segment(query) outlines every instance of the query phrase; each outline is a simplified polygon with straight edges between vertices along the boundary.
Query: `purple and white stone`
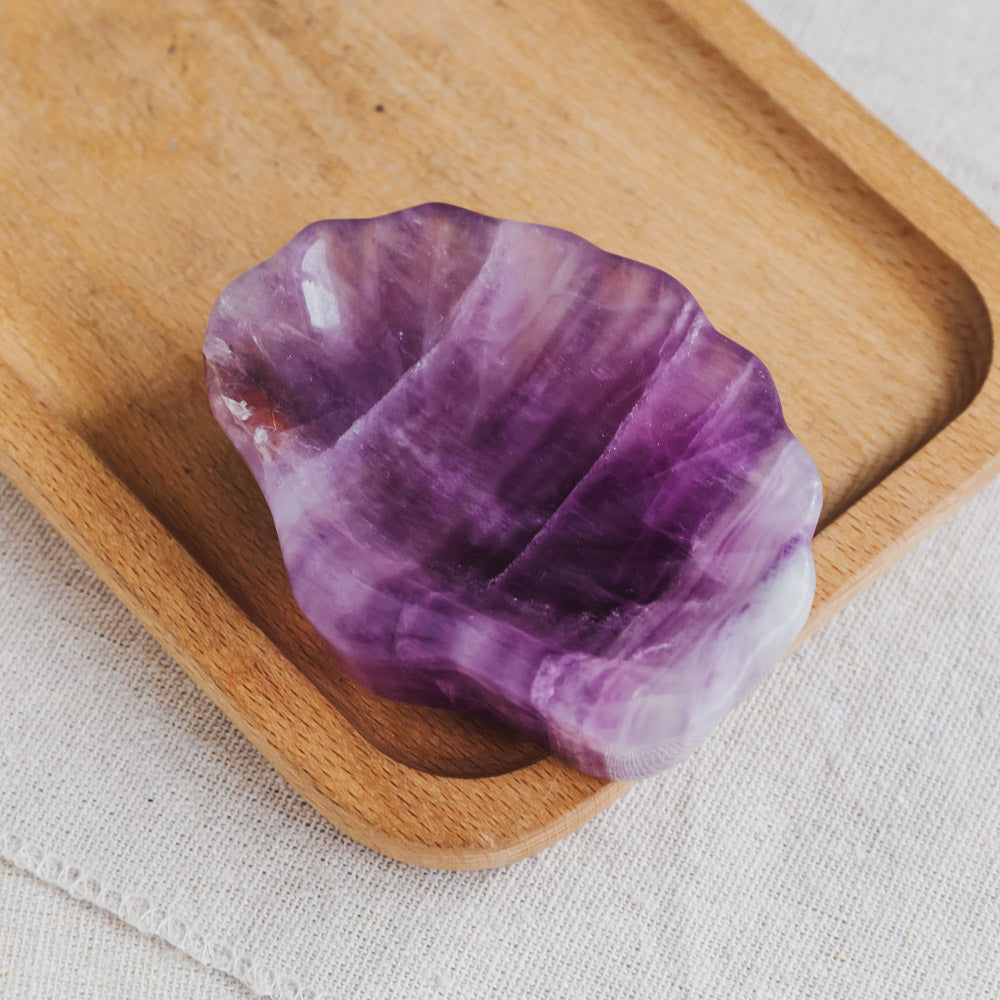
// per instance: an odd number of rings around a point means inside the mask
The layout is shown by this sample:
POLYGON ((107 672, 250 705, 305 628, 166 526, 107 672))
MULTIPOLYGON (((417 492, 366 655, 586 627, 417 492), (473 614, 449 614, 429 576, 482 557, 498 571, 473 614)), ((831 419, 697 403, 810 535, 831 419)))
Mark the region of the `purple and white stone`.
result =
POLYGON ((205 344, 209 398, 216 417, 251 469, 271 509, 294 593, 306 615, 359 682, 385 697, 496 716, 586 772, 625 780, 651 775, 682 758, 773 666, 806 621, 815 587, 810 544, 821 504, 817 468, 785 424, 773 381, 758 358, 715 331, 687 289, 664 272, 602 251, 568 232, 431 203, 374 219, 316 222, 268 260, 232 282, 212 309, 205 344))

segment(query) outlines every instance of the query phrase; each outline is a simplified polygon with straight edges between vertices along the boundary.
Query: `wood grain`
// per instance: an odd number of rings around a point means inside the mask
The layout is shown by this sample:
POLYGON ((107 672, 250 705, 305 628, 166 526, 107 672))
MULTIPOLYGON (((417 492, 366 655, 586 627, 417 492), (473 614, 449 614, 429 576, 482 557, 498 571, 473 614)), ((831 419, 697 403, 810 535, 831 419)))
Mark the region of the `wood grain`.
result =
POLYGON ((211 418, 203 391, 200 345, 210 304, 226 283, 316 218, 371 215, 431 199, 568 228, 607 248, 672 271, 688 285, 720 328, 759 354, 774 373, 790 423, 819 464, 827 496, 815 548, 819 584, 811 631, 1000 467, 1000 382, 991 326, 1000 293, 1000 234, 983 216, 745 7, 727 0, 396 2, 374 5, 176 0, 145 10, 120 0, 73 0, 60 4, 10 0, 0 48, 0 172, 7 206, 0 221, 0 463, 262 752, 321 812, 357 839, 404 861, 444 867, 479 867, 516 861, 573 829, 624 789, 574 772, 496 725, 376 699, 346 679, 293 604, 266 507, 248 473, 211 418))

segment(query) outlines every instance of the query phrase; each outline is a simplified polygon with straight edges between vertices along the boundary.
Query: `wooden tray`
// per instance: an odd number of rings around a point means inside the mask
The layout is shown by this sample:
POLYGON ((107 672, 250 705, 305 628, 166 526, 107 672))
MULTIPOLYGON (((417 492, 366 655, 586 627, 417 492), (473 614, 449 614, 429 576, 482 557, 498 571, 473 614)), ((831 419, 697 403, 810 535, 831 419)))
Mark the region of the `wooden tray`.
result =
POLYGON ((452 201, 483 212, 553 224, 675 273, 691 288, 719 327, 761 355, 775 375, 789 421, 820 465, 827 496, 815 548, 819 581, 812 631, 1000 466, 1000 382, 990 323, 1000 304, 1000 235, 983 216, 750 11, 729 0, 444 2, 404 0, 376 5, 177 0, 156 6, 106 2, 10 0, 0 49, 3 279, 0 285, 0 465, 271 762, 322 814, 358 840, 403 861, 448 868, 495 866, 522 858, 575 828, 622 792, 625 786, 585 777, 491 725, 379 701, 347 682, 292 603, 267 510, 246 470, 211 418, 203 391, 200 346, 209 306, 226 283, 316 218, 375 214, 427 200, 452 201))

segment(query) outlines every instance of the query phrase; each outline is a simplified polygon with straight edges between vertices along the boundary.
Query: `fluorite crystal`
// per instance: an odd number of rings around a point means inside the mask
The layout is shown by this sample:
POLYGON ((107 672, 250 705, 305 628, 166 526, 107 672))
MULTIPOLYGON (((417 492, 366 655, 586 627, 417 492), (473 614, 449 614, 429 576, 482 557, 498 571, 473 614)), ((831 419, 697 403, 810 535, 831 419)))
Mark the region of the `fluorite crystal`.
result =
POLYGON ((822 493, 816 467, 785 424, 772 378, 757 357, 715 331, 687 289, 662 271, 602 251, 571 233, 431 203, 374 219, 316 222, 271 258, 232 282, 213 308, 205 344, 209 397, 216 417, 255 475, 272 512, 295 597, 309 619, 358 681, 384 697, 493 715, 593 775, 628 779, 650 775, 679 760, 770 669, 804 624, 815 587, 810 545, 822 493))

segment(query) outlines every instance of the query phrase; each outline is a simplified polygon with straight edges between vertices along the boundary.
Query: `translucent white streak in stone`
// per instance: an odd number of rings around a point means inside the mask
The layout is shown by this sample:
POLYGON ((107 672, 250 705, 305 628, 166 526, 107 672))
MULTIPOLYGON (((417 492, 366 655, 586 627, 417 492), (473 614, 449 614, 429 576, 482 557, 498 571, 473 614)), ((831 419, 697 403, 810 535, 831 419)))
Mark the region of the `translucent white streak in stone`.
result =
POLYGON ((331 271, 326 262, 326 252, 322 239, 317 239, 303 256, 301 267, 303 272, 301 287, 305 303, 312 325, 321 331, 328 332, 336 330, 340 326, 341 312, 336 289, 331 279, 331 271))

